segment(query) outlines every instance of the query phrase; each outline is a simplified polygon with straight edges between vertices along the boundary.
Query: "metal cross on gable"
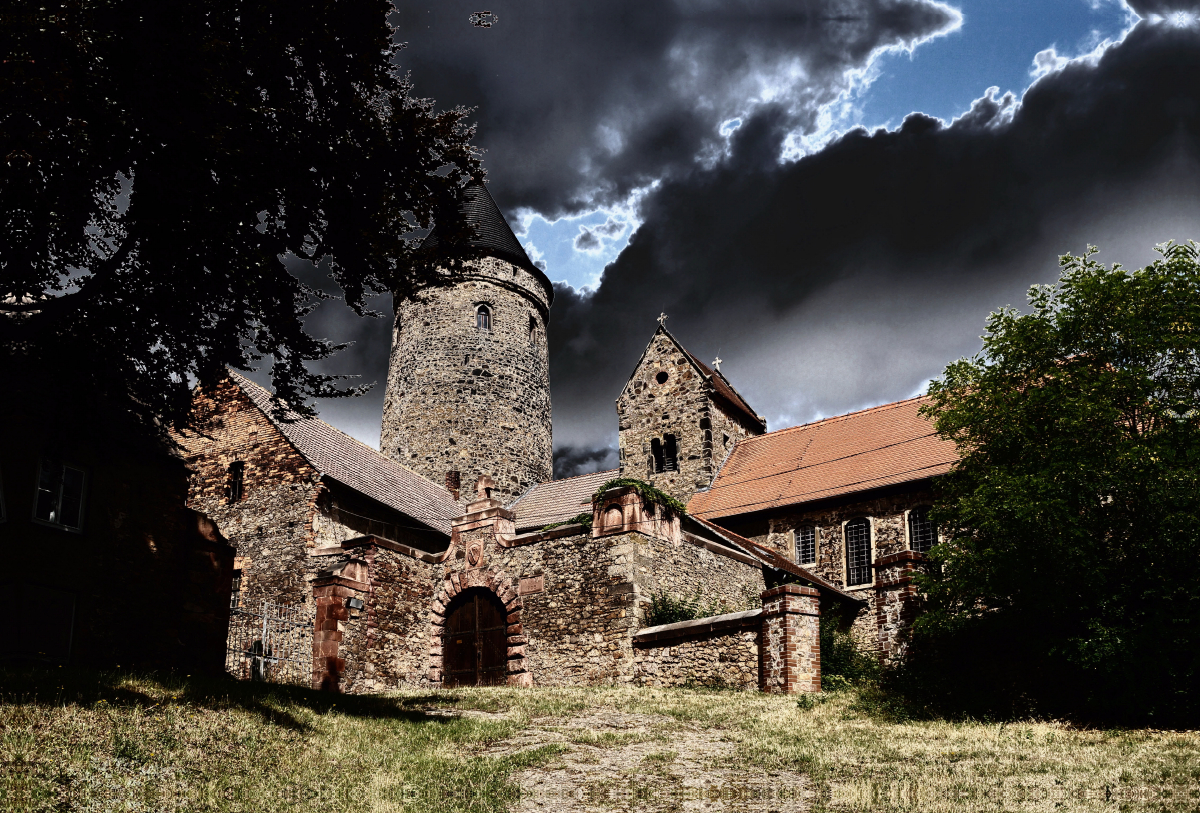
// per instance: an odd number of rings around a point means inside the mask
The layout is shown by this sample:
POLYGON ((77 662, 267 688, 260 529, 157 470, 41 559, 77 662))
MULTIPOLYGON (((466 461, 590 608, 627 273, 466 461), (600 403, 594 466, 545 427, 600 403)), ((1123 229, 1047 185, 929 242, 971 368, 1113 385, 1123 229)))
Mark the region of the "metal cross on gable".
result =
POLYGON ((713 366, 716 371, 720 372, 720 365, 723 363, 721 358, 718 355, 713 362, 713 366))
POLYGON ((658 323, 662 326, 665 326, 665 322, 669 317, 663 311, 657 319, 658 323))

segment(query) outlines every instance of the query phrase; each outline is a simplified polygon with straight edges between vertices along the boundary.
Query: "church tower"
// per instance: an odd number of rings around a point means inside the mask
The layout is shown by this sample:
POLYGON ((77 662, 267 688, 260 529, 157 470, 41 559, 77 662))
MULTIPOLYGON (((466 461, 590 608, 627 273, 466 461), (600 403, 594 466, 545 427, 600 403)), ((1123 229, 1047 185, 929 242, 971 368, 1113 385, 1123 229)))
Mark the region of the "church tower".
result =
MULTIPOLYGON (((410 298, 395 297, 395 320, 381 434, 381 451, 411 469, 455 492, 470 491, 480 474, 494 478, 494 497, 506 503, 534 485, 552 478, 552 435, 548 367, 547 324, 554 290, 547 276, 531 262, 482 182, 476 180, 462 190, 458 213, 476 229, 471 246, 482 250, 483 257, 472 261, 453 283, 424 288, 410 298)), ((425 240, 425 247, 436 252, 451 252, 454 247, 440 244, 436 227, 425 240)))
POLYGON ((755 412, 721 372, 719 358, 711 368, 685 349, 665 327, 665 314, 616 402, 618 415, 620 476, 644 480, 686 504, 697 491, 708 488, 736 441, 765 433, 767 421, 755 412))

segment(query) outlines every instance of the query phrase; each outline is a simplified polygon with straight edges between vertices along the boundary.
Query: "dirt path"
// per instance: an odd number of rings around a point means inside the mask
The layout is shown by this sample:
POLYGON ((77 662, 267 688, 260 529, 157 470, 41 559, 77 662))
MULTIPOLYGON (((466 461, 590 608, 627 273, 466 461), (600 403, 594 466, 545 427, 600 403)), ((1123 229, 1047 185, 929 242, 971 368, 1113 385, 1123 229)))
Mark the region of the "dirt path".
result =
POLYGON ((557 742, 568 749, 555 763, 514 776, 523 791, 518 813, 577 813, 620 810, 654 811, 745 811, 783 813, 811 808, 812 786, 800 773, 767 773, 737 764, 736 747, 720 730, 707 730, 663 716, 625 713, 610 709, 592 709, 577 717, 537 720, 517 737, 495 744, 485 751, 489 754, 511 753, 557 742))

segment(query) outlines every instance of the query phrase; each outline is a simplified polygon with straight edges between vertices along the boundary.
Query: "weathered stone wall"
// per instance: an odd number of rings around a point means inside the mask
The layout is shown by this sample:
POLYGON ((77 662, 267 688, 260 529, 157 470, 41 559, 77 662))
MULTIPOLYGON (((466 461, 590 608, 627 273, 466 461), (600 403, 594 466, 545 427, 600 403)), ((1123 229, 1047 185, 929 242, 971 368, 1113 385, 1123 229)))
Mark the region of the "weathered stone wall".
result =
POLYGON ((313 543, 311 519, 322 490, 318 473, 292 446, 236 384, 227 379, 206 390, 197 390, 194 397, 197 429, 177 436, 192 470, 187 505, 208 515, 237 550, 237 567, 241 568, 241 605, 254 608, 262 600, 311 606, 310 571, 306 556, 313 543), (243 498, 233 502, 226 496, 230 465, 237 460, 245 463, 243 498))
POLYGON ((757 432, 746 427, 726 411, 725 407, 714 399, 711 385, 670 336, 660 329, 653 337, 638 367, 617 400, 621 476, 642 479, 686 503, 696 490, 707 487, 727 452, 738 439, 757 432), (653 439, 663 440, 667 434, 674 434, 678 444, 678 471, 655 473, 651 452, 653 439), (661 373, 667 375, 664 382, 657 381, 661 373))
POLYGON ((639 685, 662 687, 700 687, 757 690, 759 681, 759 644, 761 621, 757 612, 735 623, 713 629, 713 622, 721 619, 700 619, 670 626, 682 628, 648 640, 635 637, 634 656, 636 668, 635 682, 639 685))
POLYGON ((633 552, 633 576, 643 617, 651 595, 661 592, 680 598, 700 597, 701 604, 712 609, 714 614, 736 612, 757 607, 765 585, 761 565, 754 565, 699 545, 688 537, 677 543, 638 534, 633 552))
POLYGON ((463 489, 468 489, 482 473, 494 477, 496 497, 504 503, 552 476, 552 432, 546 333, 549 293, 529 271, 494 258, 485 258, 473 264, 465 279, 451 286, 424 289, 414 299, 396 300, 393 340, 381 434, 381 451, 436 483, 446 483, 447 472, 457 472, 463 489), (476 328, 476 308, 483 303, 491 309, 491 330, 476 328))
MULTIPOLYGON (((880 565, 908 552, 907 512, 915 507, 932 504, 934 495, 926 488, 838 505, 827 506, 807 511, 783 514, 770 519, 770 531, 765 543, 795 560, 793 532, 802 525, 811 524, 817 528, 817 562, 804 567, 838 586, 845 586, 845 548, 842 528, 845 522, 858 517, 869 517, 872 531, 872 559, 876 579, 870 584, 844 587, 849 592, 863 595, 870 603, 853 621, 851 631, 861 647, 886 659, 895 659, 900 651, 897 647, 915 617, 917 593, 910 585, 911 567, 901 573, 892 573, 894 565, 880 565)), ((919 556, 903 561, 920 563, 925 557, 919 556)))
MULTIPOLYGON (((403 685, 441 685, 441 640, 445 611, 454 595, 476 585, 493 591, 508 609, 509 684, 516 685, 595 685, 631 682, 637 679, 633 638, 641 624, 638 609, 647 602, 650 588, 701 596, 703 601, 742 609, 763 586, 761 566, 707 550, 701 543, 681 540, 677 533, 661 540, 630 531, 593 535, 576 526, 521 536, 512 535, 512 516, 493 499, 471 504, 470 513, 455 521, 450 548, 442 554, 429 554, 375 538, 350 541, 327 553, 323 572, 332 577, 357 559, 364 561, 367 574, 360 579, 370 584, 361 618, 351 612, 328 637, 337 640, 339 651, 321 654, 336 657, 343 691, 376 691, 403 685)), ((741 686, 748 678, 735 678, 747 656, 743 646, 736 657, 721 660, 718 644, 688 644, 686 661, 709 664, 700 671, 688 666, 696 681, 723 681, 741 686)), ((680 658, 667 654, 657 658, 662 673, 684 675, 674 665, 680 658)), ((658 530, 678 531, 677 523, 664 523, 658 530)))

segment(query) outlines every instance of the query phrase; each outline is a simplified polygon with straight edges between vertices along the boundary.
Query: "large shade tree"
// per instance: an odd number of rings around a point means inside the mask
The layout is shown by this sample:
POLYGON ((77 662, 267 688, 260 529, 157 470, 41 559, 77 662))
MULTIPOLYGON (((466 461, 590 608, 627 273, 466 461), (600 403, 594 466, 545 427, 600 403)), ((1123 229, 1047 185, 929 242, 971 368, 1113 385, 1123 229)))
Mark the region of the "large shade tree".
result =
POLYGON ((1063 257, 1059 283, 1031 288, 1029 314, 1006 308, 990 315, 980 355, 953 363, 931 387, 928 411, 941 435, 956 441, 962 460, 942 482, 938 510, 944 542, 932 551, 940 567, 922 581, 931 606, 918 624, 917 655, 941 652, 938 668, 950 671, 938 690, 995 704, 1016 703, 1052 711, 1180 718, 1200 709, 1195 692, 1200 670, 1200 261, 1195 244, 1160 246, 1161 259, 1136 272, 1099 263, 1093 253, 1063 257), (962 680, 961 669, 975 669, 971 680, 962 680))
POLYGON ((350 307, 362 312, 371 294, 394 289, 405 295, 434 271, 416 253, 415 229, 427 228, 479 165, 461 109, 438 113, 393 66, 398 34, 387 24, 388 0, 98 0, 84 4, 65 0, 6 11, 0 35, 0 325, 3 359, 9 371, 54 369, 76 385, 129 399, 152 417, 178 419, 186 410, 190 381, 210 379, 227 364, 245 370, 263 359, 281 396, 293 402, 350 391, 334 378, 312 373, 306 363, 328 356, 336 347, 303 331, 303 317, 324 294, 300 282, 283 264, 288 255, 326 264, 350 307))

